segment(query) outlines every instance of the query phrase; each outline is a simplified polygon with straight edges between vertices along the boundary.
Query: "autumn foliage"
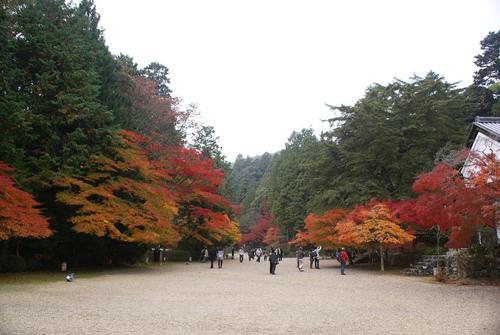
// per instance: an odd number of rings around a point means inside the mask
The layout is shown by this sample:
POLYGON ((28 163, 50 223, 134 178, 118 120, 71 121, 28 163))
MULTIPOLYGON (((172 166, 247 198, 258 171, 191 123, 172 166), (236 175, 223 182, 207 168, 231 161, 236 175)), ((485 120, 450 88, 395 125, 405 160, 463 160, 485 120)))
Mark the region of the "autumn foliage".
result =
POLYGON ((270 246, 276 245, 279 243, 280 235, 280 231, 279 226, 273 225, 267 231, 263 240, 263 244, 270 246))
MULTIPOLYGON (((304 246, 308 244, 321 245, 325 248, 332 249, 343 246, 374 248, 379 248, 382 255, 384 249, 389 246, 401 245, 411 241, 415 238, 412 234, 402 228, 400 222, 388 204, 372 199, 369 203, 357 206, 350 212, 344 209, 332 209, 319 216, 311 214, 305 218, 305 231, 297 233, 296 237, 292 244, 304 246)), ((382 262, 381 268, 384 269, 382 262)))
POLYGON ((36 208, 39 204, 33 199, 31 195, 15 186, 12 180, 14 169, 0 161, 0 240, 7 240, 13 238, 44 238, 49 236, 53 233, 48 227, 48 222, 45 218, 41 216, 40 211, 36 208))
POLYGON ((59 179, 55 183, 60 189, 57 195, 58 202, 76 210, 70 220, 75 231, 129 242, 156 243, 173 246, 182 238, 198 241, 209 245, 223 240, 232 241, 239 239, 239 229, 237 223, 230 219, 231 203, 217 193, 224 176, 221 171, 213 168, 211 160, 194 150, 178 147, 169 147, 153 141, 148 137, 128 131, 121 131, 121 143, 107 156, 95 156, 91 161, 93 168, 83 176, 59 179))
POLYGON ((436 228, 448 235, 447 247, 464 247, 469 243, 474 232, 480 227, 494 227, 495 221, 495 203, 500 197, 500 171, 499 164, 494 155, 485 155, 477 158, 475 164, 476 168, 468 178, 463 178, 458 170, 446 164, 438 164, 433 171, 419 175, 413 186, 413 191, 417 194, 417 198, 400 203, 399 212, 402 220, 412 223, 423 229, 436 228))
POLYGON ((336 227, 339 222, 344 219, 348 212, 343 209, 333 209, 327 211, 322 215, 309 214, 305 219, 305 231, 298 233, 295 238, 290 244, 300 246, 305 246, 310 244, 319 245, 326 249, 335 249, 339 244, 338 239, 338 235, 336 231, 336 227))
POLYGON ((419 175, 411 188, 417 197, 411 199, 395 201, 389 199, 382 201, 374 199, 365 204, 357 205, 347 215, 344 210, 334 209, 326 212, 320 216, 309 214, 305 220, 305 230, 297 233, 295 239, 291 243, 297 245, 315 244, 333 247, 341 246, 364 247, 379 247, 381 254, 387 246, 404 244, 414 239, 414 229, 436 229, 448 238, 447 247, 463 247, 468 245, 474 232, 481 227, 494 227, 497 202, 500 197, 500 165, 495 155, 475 155, 468 153, 468 162, 472 162, 474 169, 464 178, 459 171, 448 164, 439 164, 430 172, 419 175))
POLYGON ((412 241, 415 237, 411 234, 405 231, 401 226, 398 220, 386 205, 382 203, 376 203, 369 206, 360 206, 354 209, 352 213, 343 221, 337 225, 336 230, 339 235, 339 241, 343 244, 350 245, 381 246, 385 247, 393 245, 400 245, 412 241))
POLYGON ((245 243, 254 242, 259 244, 264 242, 264 240, 273 220, 272 216, 268 210, 267 205, 264 201, 260 207, 260 211, 258 220, 255 224, 251 226, 249 232, 243 234, 241 239, 241 243, 245 243))

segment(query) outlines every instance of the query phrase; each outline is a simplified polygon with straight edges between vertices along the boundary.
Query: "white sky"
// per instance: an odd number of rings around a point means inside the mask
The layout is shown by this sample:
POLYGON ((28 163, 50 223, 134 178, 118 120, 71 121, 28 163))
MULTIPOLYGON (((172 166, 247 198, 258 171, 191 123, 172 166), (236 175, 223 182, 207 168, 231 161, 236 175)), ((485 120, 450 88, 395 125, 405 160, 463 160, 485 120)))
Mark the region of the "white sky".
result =
POLYGON ((463 1, 452 0, 406 1, 329 1, 257 0, 247 1, 229 0, 225 1, 191 0, 165 1, 155 0, 95 0, 107 43, 114 54, 123 53, 132 56, 141 67, 156 60, 169 68, 173 94, 183 99, 185 103, 197 102, 204 123, 214 126, 225 154, 232 162, 238 153, 251 156, 282 149, 291 131, 313 126, 318 132, 327 126, 319 120, 333 116, 325 104, 352 104, 363 96, 365 89, 374 82, 386 84, 396 78, 404 80, 415 74, 423 76, 431 69, 452 82, 461 82, 462 86, 470 84, 475 69, 474 56, 480 53, 480 42, 488 32, 500 30, 500 1, 489 0, 463 1))

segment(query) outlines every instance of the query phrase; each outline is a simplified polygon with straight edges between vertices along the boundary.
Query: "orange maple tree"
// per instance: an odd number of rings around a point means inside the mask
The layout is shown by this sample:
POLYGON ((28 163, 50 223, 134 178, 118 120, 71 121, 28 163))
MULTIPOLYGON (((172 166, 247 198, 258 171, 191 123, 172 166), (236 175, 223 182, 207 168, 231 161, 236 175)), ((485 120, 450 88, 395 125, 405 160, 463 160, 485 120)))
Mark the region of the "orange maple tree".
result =
POLYGON ((15 186, 12 177, 14 169, 0 161, 0 240, 8 240, 12 238, 44 238, 49 236, 53 233, 49 228, 49 223, 40 213, 38 208, 39 204, 35 201, 31 195, 15 186))
POLYGON ((337 223, 338 223, 345 218, 348 212, 344 209, 332 209, 327 211, 322 215, 309 214, 304 221, 304 231, 298 232, 296 235, 294 240, 290 242, 291 245, 304 246, 311 244, 316 245, 321 245, 325 250, 337 248, 338 242, 336 229, 337 223))
POLYGON ((355 208, 347 218, 339 223, 336 228, 339 242, 349 245, 378 247, 380 251, 381 261, 381 271, 384 271, 384 251, 387 246, 404 244, 413 240, 416 237, 402 228, 398 220, 385 204, 372 201, 372 204, 365 206, 359 206, 355 208))
POLYGON ((232 206, 230 202, 218 193, 219 187, 225 177, 221 171, 213 167, 212 161, 195 150, 174 146, 167 146, 151 140, 151 138, 128 131, 121 131, 121 145, 113 148, 111 153, 106 156, 94 156, 91 161, 92 169, 83 176, 59 179, 55 183, 60 189, 57 195, 57 201, 75 209, 75 213, 70 220, 75 231, 124 241, 154 244, 159 243, 173 247, 179 240, 184 239, 191 243, 199 243, 211 245, 217 242, 227 243, 240 239, 238 224, 230 217, 232 206))
POLYGON ((163 185, 162 181, 152 173, 149 160, 141 146, 145 143, 146 138, 131 132, 121 132, 122 145, 113 149, 115 158, 100 156, 94 156, 91 161, 93 169, 83 176, 62 178, 54 182, 61 189, 57 194, 58 201, 75 209, 75 213, 70 219, 75 231, 128 242, 159 243, 174 245, 180 237, 172 222, 177 210, 175 193, 163 185))

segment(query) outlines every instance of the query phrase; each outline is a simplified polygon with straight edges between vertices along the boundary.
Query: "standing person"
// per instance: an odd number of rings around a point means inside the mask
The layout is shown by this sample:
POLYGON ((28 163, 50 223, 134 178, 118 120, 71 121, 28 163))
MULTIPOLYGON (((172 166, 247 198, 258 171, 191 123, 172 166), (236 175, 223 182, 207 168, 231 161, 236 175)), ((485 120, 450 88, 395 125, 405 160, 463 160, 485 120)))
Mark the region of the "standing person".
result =
POLYGON ((313 265, 315 258, 315 250, 317 249, 313 248, 312 248, 310 252, 310 269, 314 268, 313 267, 313 265))
POLYGON ((234 255, 235 251, 234 245, 231 250, 231 259, 234 259, 234 255))
POLYGON ((303 269, 304 265, 303 260, 304 256, 304 252, 302 248, 303 247, 299 247, 299 248, 296 253, 297 261, 297 266, 300 272, 302 272, 305 270, 303 269))
POLYGON ((239 259, 240 263, 243 262, 244 256, 244 250, 241 246, 240 248, 239 251, 239 259))
POLYGON ((211 267, 209 268, 213 268, 214 261, 216 260, 217 256, 217 251, 213 246, 209 251, 209 261, 210 259, 211 267))
POLYGON ((314 261, 315 265, 315 269, 320 269, 319 264, 319 259, 320 255, 319 254, 322 249, 322 247, 320 246, 318 246, 315 251, 315 257, 314 261))
POLYGON ((278 258, 278 261, 282 260, 280 259, 281 255, 281 250, 278 246, 275 250, 276 254, 278 258))
POLYGON ((277 254, 273 248, 271 248, 271 251, 269 256, 270 266, 270 272, 272 275, 276 275, 275 274, 276 267, 278 263, 278 258, 277 254))
POLYGON ((268 257, 267 249, 266 251, 265 249, 263 253, 264 255, 264 261, 267 261, 268 257))
POLYGON ((222 247, 219 247, 217 251, 218 268, 222 268, 223 261, 224 257, 224 251, 222 247))
POLYGON ((348 259, 348 256, 346 250, 345 252, 345 248, 342 248, 341 255, 340 253, 341 269, 341 275, 345 275, 345 271, 346 263, 348 259))
POLYGON ((204 248, 202 251, 202 262, 205 263, 209 258, 209 254, 208 249, 209 248, 205 247, 204 248))
POLYGON ((255 254, 257 258, 257 262, 260 262, 260 259, 262 255, 262 250, 259 246, 259 248, 257 248, 255 254))

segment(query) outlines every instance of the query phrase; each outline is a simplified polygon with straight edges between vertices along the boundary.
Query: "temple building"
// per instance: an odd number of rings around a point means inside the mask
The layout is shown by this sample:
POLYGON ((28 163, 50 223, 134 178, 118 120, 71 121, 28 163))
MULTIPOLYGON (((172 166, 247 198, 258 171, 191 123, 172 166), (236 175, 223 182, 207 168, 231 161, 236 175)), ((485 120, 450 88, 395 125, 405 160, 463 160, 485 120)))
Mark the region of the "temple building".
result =
MULTIPOLYGON (((472 124, 466 144, 467 148, 473 153, 481 155, 495 154, 497 160, 500 161, 500 117, 481 117, 477 116, 472 124)), ((473 156, 471 155, 467 159, 461 172, 465 178, 469 177, 476 169, 473 156)), ((500 243, 500 222, 497 221, 496 231, 497 235, 497 242, 500 243)))

